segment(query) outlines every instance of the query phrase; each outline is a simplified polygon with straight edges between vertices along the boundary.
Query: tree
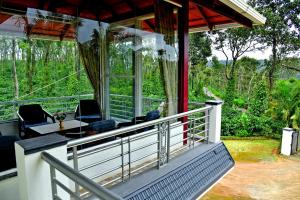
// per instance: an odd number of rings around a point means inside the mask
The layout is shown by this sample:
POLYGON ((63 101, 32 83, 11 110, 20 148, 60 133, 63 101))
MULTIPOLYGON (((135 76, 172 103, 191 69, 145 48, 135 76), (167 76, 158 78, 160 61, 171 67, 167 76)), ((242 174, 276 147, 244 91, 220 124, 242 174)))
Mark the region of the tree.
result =
POLYGON ((244 54, 251 51, 258 49, 260 45, 256 41, 256 35, 254 34, 252 29, 244 28, 237 28, 235 29, 228 29, 224 31, 219 31, 215 32, 215 39, 216 49, 222 52, 226 58, 225 67, 225 71, 224 71, 226 79, 228 80, 227 85, 225 97, 225 103, 230 106, 233 104, 233 100, 235 96, 235 81, 236 64, 238 59, 244 54))
POLYGON ((225 67, 225 76, 227 80, 230 80, 234 78, 236 67, 236 63, 239 58, 247 52, 250 52, 256 50, 260 48, 258 43, 256 40, 256 36, 253 31, 252 29, 244 28, 236 28, 234 29, 228 29, 224 31, 219 31, 215 32, 216 39, 215 37, 215 39, 216 49, 222 52, 226 58, 225 67))
POLYGON ((29 87, 29 94, 32 94, 33 90, 33 75, 36 63, 36 58, 35 60, 36 54, 36 50, 35 45, 36 41, 33 41, 29 38, 27 38, 26 42, 25 40, 26 45, 24 45, 26 49, 26 71, 27 83, 29 87))
POLYGON ((16 41, 13 37, 12 42, 12 50, 11 54, 12 58, 12 70, 14 86, 14 95, 17 100, 19 97, 19 86, 17 73, 16 62, 16 41))
POLYGON ((299 129, 300 123, 300 81, 295 79, 291 79, 289 80, 281 80, 277 82, 272 92, 272 100, 268 112, 274 120, 281 121, 283 120, 286 124, 287 127, 296 128, 294 129, 299 129))
POLYGON ((238 74, 237 87, 240 94, 248 94, 249 97, 251 90, 252 92, 252 86, 255 85, 255 81, 257 77, 259 68, 260 66, 260 62, 257 60, 256 59, 245 56, 246 57, 243 57, 237 61, 238 74))
POLYGON ((220 64, 220 62, 216 56, 213 56, 211 61, 211 65, 214 70, 219 72, 219 71, 223 70, 224 66, 221 62, 220 64))
POLYGON ((189 47, 190 71, 189 69, 190 75, 191 91, 193 91, 195 86, 195 84, 197 88, 195 89, 197 94, 201 94, 203 84, 200 84, 202 80, 198 80, 200 71, 204 68, 208 61, 207 58, 211 56, 212 55, 211 44, 211 40, 206 33, 199 32, 198 33, 194 33, 190 34, 189 47))
POLYGON ((271 47, 272 53, 270 60, 268 64, 268 69, 269 89, 272 90, 274 83, 274 77, 277 70, 281 67, 280 62, 281 64, 282 59, 291 53, 299 50, 300 46, 300 20, 299 16, 300 10, 300 0, 256 0, 251 2, 259 12, 263 14, 267 19, 265 26, 259 27, 255 30, 258 36, 258 41, 263 44, 267 47, 271 47))
POLYGON ((189 58, 192 66, 194 66, 200 64, 206 64, 207 62, 207 58, 211 56, 212 55, 211 44, 211 40, 207 34, 202 32, 199 32, 195 33, 191 33, 189 38, 189 58))
POLYGON ((249 110, 249 112, 255 116, 259 117, 264 114, 268 107, 268 99, 267 88, 264 80, 262 80, 256 84, 255 87, 253 96, 250 101, 249 110))

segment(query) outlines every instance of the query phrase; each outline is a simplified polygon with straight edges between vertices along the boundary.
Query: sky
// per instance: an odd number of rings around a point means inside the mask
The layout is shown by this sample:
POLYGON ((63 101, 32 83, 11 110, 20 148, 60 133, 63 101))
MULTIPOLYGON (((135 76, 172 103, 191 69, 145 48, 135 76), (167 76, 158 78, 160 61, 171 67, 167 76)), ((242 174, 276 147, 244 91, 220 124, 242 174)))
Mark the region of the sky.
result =
MULTIPOLYGON (((268 48, 268 49, 261 51, 257 51, 249 52, 245 53, 242 57, 246 56, 260 60, 267 59, 270 57, 271 53, 272 53, 271 48, 268 48)), ((218 60, 226 60, 226 58, 222 52, 220 51, 218 51, 213 48, 212 54, 218 58, 218 60)), ((229 55, 230 55, 229 51, 225 52, 229 55)), ((230 57, 229 59, 231 59, 230 57)))

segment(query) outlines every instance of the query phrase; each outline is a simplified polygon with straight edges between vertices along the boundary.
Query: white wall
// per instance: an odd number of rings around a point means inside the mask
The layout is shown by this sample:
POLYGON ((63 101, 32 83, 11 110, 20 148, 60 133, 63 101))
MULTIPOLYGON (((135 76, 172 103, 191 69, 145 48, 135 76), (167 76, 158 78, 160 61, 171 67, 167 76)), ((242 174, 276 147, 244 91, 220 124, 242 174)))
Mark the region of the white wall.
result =
MULTIPOLYGON (((13 177, 8 178, 0 181, 0 199, 3 200, 19 200, 19 193, 18 182, 18 178, 17 176, 13 176, 13 177)), ((4 174, 2 173, 6 173, 6 172, 2 172, 0 175, 0 176, 4 174)), ((9 169, 8 171, 10 171, 9 169)))

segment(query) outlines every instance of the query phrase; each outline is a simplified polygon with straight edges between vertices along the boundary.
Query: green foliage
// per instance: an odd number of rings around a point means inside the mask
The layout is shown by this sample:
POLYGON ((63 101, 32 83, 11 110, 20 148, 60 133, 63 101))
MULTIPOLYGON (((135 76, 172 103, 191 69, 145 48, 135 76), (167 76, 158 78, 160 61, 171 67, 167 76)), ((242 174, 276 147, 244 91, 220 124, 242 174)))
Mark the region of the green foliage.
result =
POLYGON ((229 107, 233 106, 233 104, 235 97, 235 78, 231 78, 233 79, 228 80, 226 90, 224 99, 224 103, 228 106, 231 106, 229 107))
POLYGON ((258 69, 259 71, 260 62, 257 60, 256 59, 245 56, 238 60, 236 64, 238 69, 239 69, 238 73, 249 74, 249 75, 253 73, 257 73, 258 69))
POLYGON ((272 98, 270 103, 270 107, 268 111, 268 113, 272 118, 273 119, 278 121, 282 120, 288 128, 289 127, 299 129, 300 123, 300 80, 292 79, 288 79, 290 80, 282 80, 278 81, 271 95, 272 98))
POLYGON ((239 97, 240 98, 236 98, 233 100, 233 104, 238 107, 240 108, 244 108, 246 104, 245 100, 243 98, 239 97))
POLYGON ((271 0, 256 0, 252 3, 255 7, 255 8, 267 18, 266 24, 263 26, 257 27, 255 34, 258 34, 259 40, 262 44, 267 44, 266 48, 272 46, 275 48, 278 58, 282 58, 282 56, 287 55, 292 52, 299 49, 300 41, 300 22, 299 17, 300 1, 298 0, 292 1, 288 0, 279 0, 275 1, 271 0))
POLYGON ((255 116, 261 116, 264 114, 268 107, 268 99, 267 88, 264 80, 263 80, 259 82, 258 82, 254 88, 254 93, 252 97, 251 98, 249 108, 249 112, 255 116))
POLYGON ((224 69, 224 65, 220 63, 217 57, 215 56, 213 56, 212 59, 211 63, 212 61, 212 68, 216 71, 220 71, 224 69))
POLYGON ((189 58, 191 62, 192 67, 201 63, 206 64, 207 62, 207 58, 211 56, 212 55, 211 44, 211 40, 207 34, 202 32, 196 32, 198 33, 193 33, 189 35, 189 58))
POLYGON ((276 72, 280 72, 285 66, 280 64, 283 58, 293 53, 298 51, 300 47, 300 22, 299 17, 300 1, 298 0, 256 0, 251 0, 250 3, 261 13, 267 18, 265 25, 256 27, 254 34, 258 36, 257 41, 264 45, 266 49, 267 48, 272 49, 272 54, 268 63, 266 71, 268 72, 269 86, 270 92, 273 88, 274 84, 274 77, 276 74, 276 72))
POLYGON ((213 93, 213 94, 222 99, 224 99, 225 95, 225 92, 224 91, 219 89, 220 88, 215 88, 210 86, 206 87, 209 88, 207 89, 213 93))
POLYGON ((277 132, 273 132, 273 127, 271 125, 272 122, 271 119, 265 116, 261 116, 259 117, 252 114, 248 112, 242 112, 241 110, 234 108, 226 106, 224 106, 222 118, 222 134, 225 136, 238 136, 242 137, 255 136, 268 136, 272 137, 277 134, 277 132))

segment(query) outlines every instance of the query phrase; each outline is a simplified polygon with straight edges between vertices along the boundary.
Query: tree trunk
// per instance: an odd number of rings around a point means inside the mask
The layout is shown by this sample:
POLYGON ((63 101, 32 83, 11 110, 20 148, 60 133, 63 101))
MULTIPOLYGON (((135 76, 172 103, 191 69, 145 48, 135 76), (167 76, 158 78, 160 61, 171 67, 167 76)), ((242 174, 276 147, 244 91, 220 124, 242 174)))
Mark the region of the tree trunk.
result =
POLYGON ((31 70, 31 66, 32 48, 31 50, 32 46, 32 43, 29 38, 27 41, 28 42, 28 46, 26 50, 27 50, 26 55, 27 53, 26 57, 27 55, 26 62, 26 73, 27 83, 29 87, 29 93, 33 92, 32 91, 32 81, 31 70))
POLYGON ((271 67, 268 74, 269 84, 269 91, 272 91, 274 83, 274 74, 276 70, 277 60, 277 41, 275 36, 273 37, 272 46, 272 56, 271 67))
POLYGON ((14 93, 15 93, 14 95, 17 100, 19 97, 19 87, 17 74, 16 63, 16 43, 15 39, 12 39, 12 70, 13 74, 14 88, 14 93))
POLYGON ((36 61, 36 47, 34 43, 33 43, 32 47, 32 51, 31 54, 32 52, 31 60, 32 64, 31 62, 30 78, 30 84, 31 82, 30 89, 30 93, 34 92, 33 91, 33 80, 32 82, 34 71, 35 71, 36 61))
POLYGON ((80 79, 80 60, 79 51, 76 43, 75 45, 74 51, 75 61, 75 69, 77 77, 78 82, 80 79))
MULTIPOLYGON (((49 58, 51 47, 51 42, 47 41, 47 43, 45 45, 44 62, 44 85, 48 85, 50 80, 49 67, 48 62, 49 64, 49 58)), ((47 87, 47 94, 48 96, 51 91, 51 87, 47 87)))

